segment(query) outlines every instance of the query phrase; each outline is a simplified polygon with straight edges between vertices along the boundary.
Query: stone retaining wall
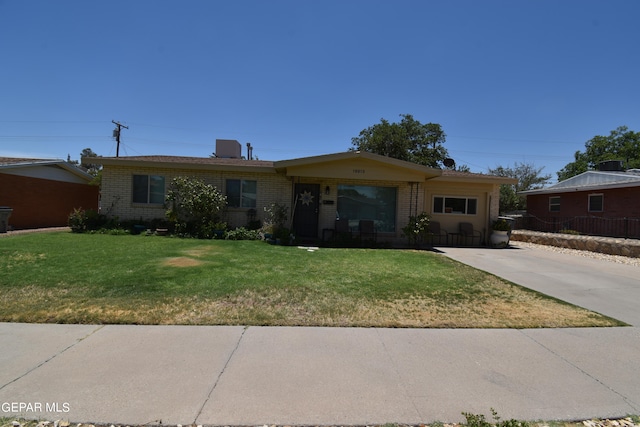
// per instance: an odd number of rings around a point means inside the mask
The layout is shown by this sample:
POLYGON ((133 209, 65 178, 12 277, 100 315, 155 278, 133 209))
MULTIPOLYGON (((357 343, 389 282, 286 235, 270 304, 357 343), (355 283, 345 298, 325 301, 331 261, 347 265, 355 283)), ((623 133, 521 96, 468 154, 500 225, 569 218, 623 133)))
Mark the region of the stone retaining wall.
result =
POLYGON ((513 230, 511 236, 511 241, 521 241, 545 245, 588 251, 614 255, 619 255, 640 258, 640 240, 605 237, 573 235, 567 234, 537 232, 525 230, 513 230))

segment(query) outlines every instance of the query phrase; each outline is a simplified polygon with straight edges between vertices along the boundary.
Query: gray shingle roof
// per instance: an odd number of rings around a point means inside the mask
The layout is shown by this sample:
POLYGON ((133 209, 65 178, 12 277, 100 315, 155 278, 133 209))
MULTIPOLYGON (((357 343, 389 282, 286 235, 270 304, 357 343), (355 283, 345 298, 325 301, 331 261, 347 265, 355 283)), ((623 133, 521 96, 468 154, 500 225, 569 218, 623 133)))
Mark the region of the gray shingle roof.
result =
POLYGON ((519 194, 536 194, 553 193, 575 191, 581 191, 636 186, 640 186, 640 171, 636 170, 630 170, 625 172, 619 171, 588 171, 570 178, 548 187, 541 189, 524 191, 519 194))

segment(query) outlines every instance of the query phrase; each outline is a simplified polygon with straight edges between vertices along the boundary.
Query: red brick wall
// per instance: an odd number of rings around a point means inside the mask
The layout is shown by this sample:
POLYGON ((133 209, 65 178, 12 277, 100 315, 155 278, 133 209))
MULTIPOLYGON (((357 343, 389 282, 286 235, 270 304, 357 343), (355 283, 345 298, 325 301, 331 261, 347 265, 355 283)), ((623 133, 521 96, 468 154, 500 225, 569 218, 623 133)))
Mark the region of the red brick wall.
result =
POLYGON ((7 206, 14 209, 8 221, 9 226, 18 229, 49 227, 67 225, 68 215, 76 208, 98 210, 98 187, 94 186, 13 175, 0 173, 0 206, 7 206))
POLYGON ((598 216, 610 218, 618 218, 629 217, 640 218, 640 187, 630 187, 628 188, 611 189, 602 191, 587 191, 564 193, 536 195, 531 195, 527 196, 527 212, 538 217, 557 217, 590 216, 598 216), (589 194, 604 194, 604 212, 588 212, 588 198, 589 194), (549 212, 549 197, 560 196, 560 212, 549 212))

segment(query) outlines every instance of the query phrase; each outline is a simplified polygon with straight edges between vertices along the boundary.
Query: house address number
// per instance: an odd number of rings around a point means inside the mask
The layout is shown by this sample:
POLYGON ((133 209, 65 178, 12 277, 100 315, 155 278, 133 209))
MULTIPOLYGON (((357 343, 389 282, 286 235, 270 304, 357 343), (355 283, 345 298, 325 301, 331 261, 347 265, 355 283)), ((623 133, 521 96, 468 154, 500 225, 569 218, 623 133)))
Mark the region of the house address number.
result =
POLYGON ((365 169, 354 169, 352 170, 354 174, 363 174, 365 173, 365 169))

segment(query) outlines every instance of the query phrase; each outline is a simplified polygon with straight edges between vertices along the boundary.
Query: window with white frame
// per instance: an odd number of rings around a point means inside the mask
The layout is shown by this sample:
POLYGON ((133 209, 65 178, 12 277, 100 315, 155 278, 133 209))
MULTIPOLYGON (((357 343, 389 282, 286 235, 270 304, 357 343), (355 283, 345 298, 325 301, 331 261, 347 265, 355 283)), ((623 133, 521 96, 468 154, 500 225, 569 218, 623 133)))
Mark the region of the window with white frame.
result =
POLYGON ((164 203, 165 195, 165 177, 158 175, 133 175, 132 192, 132 203, 149 204, 155 204, 160 205, 164 203))
POLYGON ((226 182, 226 194, 228 206, 242 208, 256 208, 257 190, 257 181, 253 180, 229 179, 226 182))
POLYGON ((603 212, 603 208, 604 196, 603 194, 589 194, 588 199, 588 208, 589 212, 603 212))
POLYGON ((433 201, 433 213, 453 214, 470 215, 477 215, 477 198, 469 197, 445 196, 434 196, 433 201))
POLYGON ((561 197, 559 196, 552 196, 550 197, 549 198, 549 212, 560 212, 560 207, 561 197))

